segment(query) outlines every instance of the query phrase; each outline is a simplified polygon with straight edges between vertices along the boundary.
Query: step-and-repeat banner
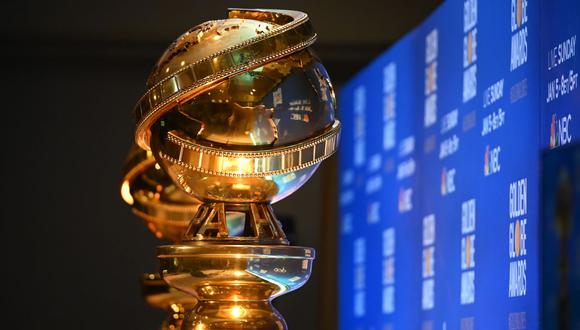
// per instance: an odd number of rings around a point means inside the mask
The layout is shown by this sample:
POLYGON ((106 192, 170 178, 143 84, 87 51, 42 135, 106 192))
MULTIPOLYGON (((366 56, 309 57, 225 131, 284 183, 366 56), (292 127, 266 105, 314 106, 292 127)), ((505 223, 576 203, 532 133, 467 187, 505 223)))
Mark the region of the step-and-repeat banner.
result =
POLYGON ((576 42, 580 29, 580 3, 576 0, 454 0, 443 3, 425 22, 394 45, 340 89, 339 115, 343 123, 340 157, 340 268, 340 329, 374 329, 378 330, 409 329, 541 329, 540 182, 540 161, 543 150, 558 149, 580 140, 580 96, 578 82, 580 64, 576 42))

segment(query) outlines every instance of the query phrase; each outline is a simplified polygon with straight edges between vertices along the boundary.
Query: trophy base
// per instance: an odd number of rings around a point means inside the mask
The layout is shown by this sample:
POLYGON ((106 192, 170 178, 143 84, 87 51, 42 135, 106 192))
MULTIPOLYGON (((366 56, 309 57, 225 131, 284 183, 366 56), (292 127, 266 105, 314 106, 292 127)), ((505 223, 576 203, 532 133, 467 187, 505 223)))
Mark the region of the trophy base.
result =
POLYGON ((158 251, 163 279, 171 286, 195 297, 199 302, 186 317, 182 325, 182 329, 287 329, 284 319, 271 304, 271 300, 281 295, 299 288, 308 280, 311 273, 314 256, 314 249, 301 247, 274 245, 240 245, 191 243, 179 245, 159 246, 158 251))
POLYGON ((211 301, 200 301, 183 322, 181 326, 182 330, 189 329, 193 330, 202 329, 244 329, 252 330, 256 329, 261 330, 286 330, 287 326, 283 318, 273 306, 269 300, 261 301, 211 301))
POLYGON ((196 304, 196 300, 193 296, 170 287, 157 273, 144 274, 141 280, 141 288, 143 296, 146 302, 152 307, 161 309, 167 312, 167 317, 161 326, 160 330, 177 330, 182 329, 182 324, 185 316, 196 304))

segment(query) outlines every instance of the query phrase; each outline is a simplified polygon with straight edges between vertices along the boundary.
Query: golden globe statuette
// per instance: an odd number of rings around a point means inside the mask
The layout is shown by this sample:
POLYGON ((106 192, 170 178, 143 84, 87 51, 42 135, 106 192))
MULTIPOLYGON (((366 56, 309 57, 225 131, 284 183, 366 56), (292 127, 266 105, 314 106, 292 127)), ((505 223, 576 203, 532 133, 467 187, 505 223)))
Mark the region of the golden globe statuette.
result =
POLYGON ((272 299, 302 286, 310 276, 314 254, 312 248, 289 246, 284 233, 272 210, 271 204, 284 198, 295 191, 309 179, 321 161, 332 155, 338 146, 340 124, 334 117, 335 97, 327 72, 309 47, 317 37, 305 13, 285 10, 230 9, 227 19, 210 21, 194 27, 178 38, 159 59, 147 82, 147 91, 134 108, 137 118, 136 142, 143 149, 150 150, 160 166, 178 188, 202 202, 185 231, 181 244, 159 246, 158 251, 163 279, 171 286, 195 297, 198 302, 182 324, 183 329, 286 329, 285 321, 270 303, 272 299))

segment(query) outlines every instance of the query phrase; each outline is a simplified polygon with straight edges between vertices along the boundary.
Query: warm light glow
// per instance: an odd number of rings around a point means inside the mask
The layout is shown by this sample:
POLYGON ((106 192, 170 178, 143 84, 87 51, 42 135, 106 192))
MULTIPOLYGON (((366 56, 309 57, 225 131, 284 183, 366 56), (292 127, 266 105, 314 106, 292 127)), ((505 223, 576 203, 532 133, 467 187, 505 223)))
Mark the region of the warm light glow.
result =
POLYGON ((233 306, 231 310, 231 314, 233 318, 239 318, 245 315, 246 311, 243 307, 237 306, 233 306))
POLYGON ((250 186, 246 184, 238 183, 234 183, 236 184, 232 184, 232 189, 237 190, 249 190, 250 188, 250 186))
POLYGON ((240 157, 241 158, 224 158, 222 164, 222 170, 227 172, 240 173, 251 173, 253 169, 253 163, 252 159, 240 157))
POLYGON ((244 275, 244 272, 239 270, 235 270, 237 271, 234 271, 234 276, 236 277, 240 277, 244 275))
POLYGON ((172 310, 176 313, 178 313, 180 310, 179 306, 176 304, 171 304, 171 306, 170 306, 172 310))
POLYGON ((244 172, 251 172, 252 168, 251 167, 252 164, 251 159, 243 158, 238 158, 236 159, 238 166, 238 168, 244 172))
POLYGON ((123 182, 121 188, 121 195, 123 199, 127 204, 132 205, 134 204, 134 200, 131 194, 130 189, 130 185, 128 181, 126 180, 124 181, 123 182))

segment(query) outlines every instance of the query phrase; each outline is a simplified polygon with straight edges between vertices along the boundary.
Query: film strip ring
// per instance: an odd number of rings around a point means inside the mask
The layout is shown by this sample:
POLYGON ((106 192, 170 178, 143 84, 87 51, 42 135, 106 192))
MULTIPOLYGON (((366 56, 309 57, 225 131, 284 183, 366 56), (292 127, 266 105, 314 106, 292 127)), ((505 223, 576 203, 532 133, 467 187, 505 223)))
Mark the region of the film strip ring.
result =
POLYGON ((332 126, 320 135, 293 145, 280 147, 263 151, 226 151, 196 144, 173 133, 169 132, 165 140, 165 145, 159 155, 170 162, 197 171, 208 174, 230 177, 262 177, 288 173, 308 167, 320 162, 329 157, 335 152, 339 144, 340 128, 340 122, 336 119, 332 126))
POLYGON ((145 93, 138 102, 134 109, 137 120, 137 127, 135 135, 136 142, 141 148, 149 150, 150 128, 154 122, 178 103, 186 102, 200 93, 207 90, 220 81, 234 75, 249 71, 253 69, 306 48, 315 42, 316 35, 305 13, 294 11, 247 11, 234 9, 229 11, 229 18, 249 18, 284 24, 264 34, 218 52, 208 57, 184 67, 173 74, 158 82, 145 93))

